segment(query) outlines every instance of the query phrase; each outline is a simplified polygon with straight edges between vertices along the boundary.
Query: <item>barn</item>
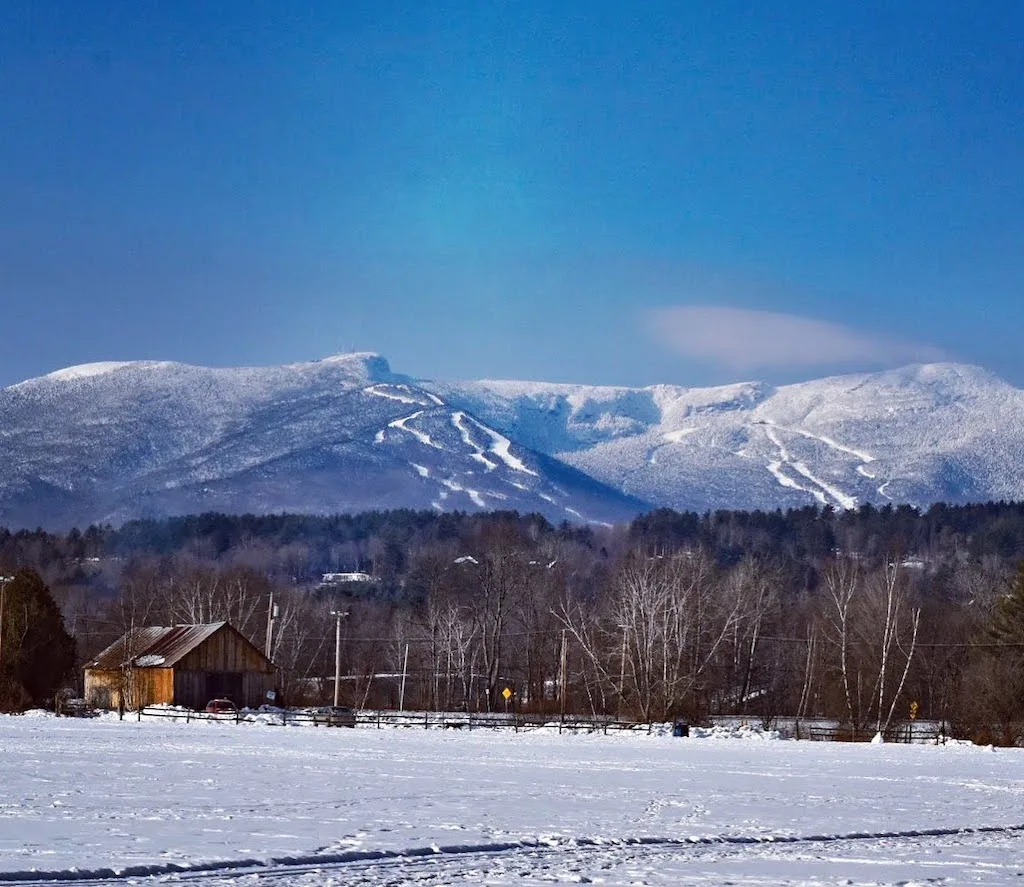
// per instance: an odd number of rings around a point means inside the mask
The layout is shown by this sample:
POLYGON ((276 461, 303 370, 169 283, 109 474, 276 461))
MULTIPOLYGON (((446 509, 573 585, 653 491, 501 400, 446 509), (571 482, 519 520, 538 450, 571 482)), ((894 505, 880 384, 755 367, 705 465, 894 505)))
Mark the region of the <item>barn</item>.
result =
POLYGON ((148 705, 163 703, 201 709, 213 698, 227 698, 240 707, 256 707, 266 702, 276 685, 276 670, 272 662, 237 630, 225 621, 207 624, 139 628, 128 633, 100 653, 83 671, 86 702, 94 707, 135 709, 148 705))

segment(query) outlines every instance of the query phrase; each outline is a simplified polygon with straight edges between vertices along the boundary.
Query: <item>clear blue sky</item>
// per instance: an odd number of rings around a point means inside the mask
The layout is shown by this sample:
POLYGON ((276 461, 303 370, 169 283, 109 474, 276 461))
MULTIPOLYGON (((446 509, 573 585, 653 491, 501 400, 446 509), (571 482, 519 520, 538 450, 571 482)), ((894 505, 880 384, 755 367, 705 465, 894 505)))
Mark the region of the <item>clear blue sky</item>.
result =
POLYGON ((0 328, 0 385, 87 360, 155 358, 216 365, 288 363, 352 349, 381 351, 398 371, 443 378, 508 377, 629 384, 704 384, 744 377, 778 381, 938 357, 979 363, 1024 386, 1024 4, 1016 2, 912 4, 591 2, 187 2, 8 2, 0 7, 0 328))

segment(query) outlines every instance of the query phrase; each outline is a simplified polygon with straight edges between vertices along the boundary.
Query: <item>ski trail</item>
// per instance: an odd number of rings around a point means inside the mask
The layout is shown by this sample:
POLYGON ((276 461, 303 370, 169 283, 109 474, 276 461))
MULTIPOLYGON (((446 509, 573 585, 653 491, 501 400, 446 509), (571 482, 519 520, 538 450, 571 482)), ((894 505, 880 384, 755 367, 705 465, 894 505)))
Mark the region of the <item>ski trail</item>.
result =
POLYGON ((765 434, 778 450, 779 460, 769 460, 768 469, 782 486, 810 493, 823 505, 829 505, 829 496, 844 509, 856 508, 856 498, 848 495, 830 484, 815 476, 802 461, 794 460, 776 432, 777 426, 771 423, 764 423, 765 434), (782 472, 783 466, 789 467, 815 486, 813 487, 804 486, 782 472))
POLYGON ((440 483, 450 491, 465 493, 476 506, 480 508, 486 508, 486 504, 483 498, 477 490, 464 487, 452 480, 448 479, 440 479, 440 483))
POLYGON ((490 438, 490 445, 487 451, 502 461, 505 465, 513 470, 528 474, 536 477, 538 473, 526 466, 524 462, 511 453, 511 441, 507 438, 463 412, 457 412, 452 415, 453 422, 463 435, 463 439, 472 446, 476 446, 470 439, 463 423, 470 423, 490 438))
POLYGON ((451 415, 453 425, 459 432, 464 443, 474 451, 470 455, 470 457, 482 463, 487 471, 491 471, 497 468, 497 463, 487 458, 483 449, 473 439, 469 429, 466 425, 466 417, 464 413, 460 412, 456 412, 451 415))
POLYGON ((816 434, 800 428, 782 426, 771 420, 762 420, 764 424, 786 432, 799 435, 809 439, 816 440, 823 443, 839 452, 853 456, 866 465, 876 461, 875 457, 865 451, 855 449, 839 443, 828 436, 816 434))
POLYGON ((443 401, 433 393, 420 389, 416 389, 404 384, 380 383, 363 388, 363 393, 404 403, 422 406, 443 405, 443 401))
POLYGON ((689 427, 663 433, 661 437, 662 442, 650 448, 647 454, 647 462, 651 465, 658 465, 658 460, 657 456, 660 450, 664 447, 673 444, 680 444, 686 438, 700 430, 698 427, 689 427))
MULTIPOLYGON (((771 420, 760 420, 763 425, 819 442, 842 454, 852 456, 862 463, 855 468, 859 475, 872 480, 876 479, 876 473, 868 470, 867 466, 878 460, 871 453, 845 445, 826 435, 816 434, 801 428, 783 426, 771 420)), ((803 463, 794 462, 787 457, 793 468, 819 486, 845 508, 856 508, 856 498, 848 495, 815 477, 803 463)), ((885 495, 880 488, 879 493, 885 495)))
POLYGON ((689 427, 687 428, 680 429, 662 434, 662 439, 669 443, 679 443, 685 438, 699 430, 698 427, 689 427))
POLYGON ((424 410, 420 410, 409 416, 395 420, 389 423, 388 427, 394 428, 408 433, 414 437, 423 444, 442 451, 443 447, 433 441, 430 436, 423 432, 407 425, 410 421, 414 420, 423 415, 424 410))
POLYGON ((819 500, 822 504, 828 504, 823 493, 819 490, 810 489, 801 485, 782 472, 782 466, 789 463, 789 456, 788 452, 775 433, 773 427, 766 424, 765 432, 770 441, 774 444, 779 452, 779 460, 769 460, 767 468, 781 486, 803 492, 809 493, 819 500))
POLYGON ((795 461, 790 463, 795 470, 811 482, 817 485, 836 501, 841 507, 848 510, 856 508, 856 497, 847 495, 837 488, 818 478, 812 473, 802 461, 795 461))

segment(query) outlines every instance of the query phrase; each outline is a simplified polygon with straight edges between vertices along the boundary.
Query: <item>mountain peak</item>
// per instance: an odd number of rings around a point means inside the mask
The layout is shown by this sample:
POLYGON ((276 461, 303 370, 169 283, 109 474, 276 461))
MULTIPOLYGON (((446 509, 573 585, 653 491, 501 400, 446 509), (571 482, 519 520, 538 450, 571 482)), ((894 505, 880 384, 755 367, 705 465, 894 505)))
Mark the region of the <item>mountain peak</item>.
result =
POLYGON ((339 366, 358 371, 364 371, 370 380, 379 381, 386 380, 394 375, 387 359, 378 353, 367 350, 367 352, 342 352, 319 359, 313 364, 339 366))
POLYGON ((154 361, 93 363, 69 367, 0 391, 0 420, 7 458, 0 467, 0 523, 63 525, 208 510, 336 512, 388 507, 539 510, 554 519, 619 520, 651 504, 685 510, 799 507, 810 503, 851 509, 861 504, 961 502, 1024 498, 1024 392, 979 367, 948 363, 922 364, 876 373, 838 376, 777 387, 752 381, 699 389, 659 384, 640 388, 510 382, 433 382, 393 373, 387 360, 375 352, 351 352, 284 366, 210 368, 154 361))

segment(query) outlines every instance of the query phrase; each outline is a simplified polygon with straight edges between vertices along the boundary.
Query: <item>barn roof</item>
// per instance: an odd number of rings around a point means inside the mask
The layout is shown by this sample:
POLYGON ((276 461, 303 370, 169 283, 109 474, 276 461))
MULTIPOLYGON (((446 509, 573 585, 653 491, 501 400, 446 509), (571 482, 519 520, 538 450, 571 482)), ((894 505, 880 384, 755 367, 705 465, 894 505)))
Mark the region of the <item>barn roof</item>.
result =
POLYGON ((218 631, 229 623, 222 621, 216 623, 167 627, 144 627, 128 633, 105 649, 84 667, 103 670, 116 670, 126 666, 143 667, 171 667, 218 631))

